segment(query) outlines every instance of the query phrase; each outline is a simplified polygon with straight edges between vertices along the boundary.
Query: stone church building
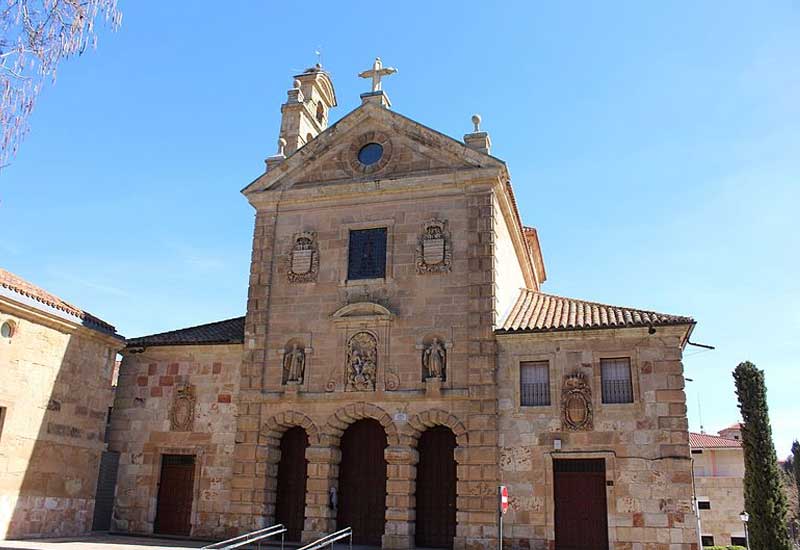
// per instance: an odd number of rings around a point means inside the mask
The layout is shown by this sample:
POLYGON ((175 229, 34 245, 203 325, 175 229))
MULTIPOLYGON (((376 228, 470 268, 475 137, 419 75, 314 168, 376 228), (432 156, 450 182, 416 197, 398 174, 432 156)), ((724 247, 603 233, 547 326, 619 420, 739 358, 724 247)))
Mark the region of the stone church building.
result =
POLYGON ((497 548, 498 484, 510 488, 510 509, 504 518, 507 549, 689 550, 697 547, 681 354, 695 323, 691 318, 554 296, 540 291, 547 275, 536 230, 522 224, 506 164, 490 154, 490 140, 476 115, 473 130, 460 142, 393 111, 380 79, 394 71, 377 64, 361 75, 373 79, 372 91, 361 95, 362 105, 333 124, 330 117, 338 102, 330 76, 318 65, 297 76, 283 106, 278 153, 266 160, 267 169, 242 191, 256 212, 246 316, 127 341, 111 424, 110 448, 121 453, 113 524, 118 532, 187 535, 217 539, 277 523, 287 526, 289 540, 309 541, 343 527, 353 527, 353 543, 395 549, 430 547, 465 549, 497 548))

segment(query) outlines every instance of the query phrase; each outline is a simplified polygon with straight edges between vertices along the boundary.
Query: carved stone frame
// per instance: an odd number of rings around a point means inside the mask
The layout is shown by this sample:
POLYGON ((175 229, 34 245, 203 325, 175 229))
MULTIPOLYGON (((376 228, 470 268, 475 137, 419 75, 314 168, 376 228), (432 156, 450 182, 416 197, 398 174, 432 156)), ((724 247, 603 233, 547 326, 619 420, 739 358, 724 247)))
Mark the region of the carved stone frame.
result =
POLYGON ((436 218, 432 218, 422 224, 421 231, 418 239, 416 251, 416 270, 418 274, 435 273, 447 273, 451 271, 452 259, 452 246, 451 237, 448 226, 448 221, 436 218), (439 263, 433 264, 427 264, 424 257, 424 244, 427 232, 430 227, 439 227, 442 233, 442 238, 444 242, 443 260, 439 263))
POLYGON ((353 176, 363 176, 376 174, 384 170, 391 160, 393 149, 392 143, 388 135, 380 131, 374 130, 363 133, 355 138, 348 147, 342 152, 346 156, 344 165, 345 164, 353 176), (358 158, 358 154, 362 147, 370 143, 378 143, 383 149, 382 158, 375 163, 370 165, 365 165, 360 162, 358 158))
MULTIPOLYGON (((399 375, 391 360, 390 350, 391 325, 395 315, 380 304, 369 302, 358 302, 343 306, 332 315, 331 319, 337 331, 339 342, 332 366, 329 372, 325 388, 326 392, 344 392, 346 384, 345 378, 347 349, 348 342, 352 336, 359 332, 367 332, 373 335, 377 341, 377 360, 375 382, 375 392, 392 391, 399 389, 400 380, 399 375)), ((365 392, 348 392, 356 394, 365 392)))
POLYGON ((305 283, 316 282, 319 270, 319 253, 316 232, 306 231, 297 233, 292 236, 290 249, 286 257, 286 262, 287 278, 290 283, 305 283), (311 247, 312 255, 310 268, 308 272, 304 273, 295 273, 293 270, 293 258, 297 242, 300 238, 305 238, 311 241, 311 247))

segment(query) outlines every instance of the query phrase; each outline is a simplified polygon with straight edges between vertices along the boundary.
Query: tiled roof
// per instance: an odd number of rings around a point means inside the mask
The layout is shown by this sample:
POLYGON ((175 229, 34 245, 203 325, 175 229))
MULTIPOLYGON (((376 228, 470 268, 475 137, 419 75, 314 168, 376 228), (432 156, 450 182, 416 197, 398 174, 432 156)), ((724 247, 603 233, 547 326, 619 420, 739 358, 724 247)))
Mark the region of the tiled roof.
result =
POLYGON ((15 294, 23 302, 34 302, 76 318, 85 326, 108 333, 115 334, 116 330, 114 326, 87 312, 80 309, 39 287, 0 267, 0 289, 6 289, 11 294, 12 300, 15 294))
POLYGON ((547 332, 551 331, 641 327, 694 324, 694 320, 689 317, 670 315, 649 311, 609 305, 546 294, 530 289, 522 289, 516 303, 497 332, 547 332))
POLYGON ((137 347, 185 345, 235 344, 244 342, 244 326, 245 316, 235 318, 177 330, 129 339, 126 342, 127 347, 137 347))
POLYGON ((712 435, 695 433, 689 432, 689 442, 691 448, 741 448, 741 441, 712 435))

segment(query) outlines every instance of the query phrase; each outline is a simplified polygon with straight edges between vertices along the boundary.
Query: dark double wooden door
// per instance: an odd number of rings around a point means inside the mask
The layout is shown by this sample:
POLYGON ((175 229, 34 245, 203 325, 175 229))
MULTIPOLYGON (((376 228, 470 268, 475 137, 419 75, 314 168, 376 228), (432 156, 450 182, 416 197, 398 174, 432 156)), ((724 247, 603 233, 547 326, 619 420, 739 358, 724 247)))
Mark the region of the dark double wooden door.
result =
POLYGON ((376 546, 380 546, 385 525, 387 465, 383 454, 388 442, 383 427, 375 420, 365 419, 352 424, 344 433, 341 439, 341 461, 339 471, 339 484, 337 518, 337 528, 352 527, 353 534, 352 539, 353 544, 376 546))
POLYGON ((608 550, 607 505, 606 498, 605 459, 574 459, 553 461, 554 477, 555 527, 556 550, 608 550))
POLYGON ((305 452, 308 445, 308 435, 302 427, 295 427, 286 431, 282 437, 280 445, 281 456, 278 468, 276 508, 276 522, 284 525, 287 529, 286 540, 300 542, 305 516, 305 503, 307 472, 307 462, 305 456, 305 452))
POLYGON ((157 502, 157 510, 154 527, 154 531, 159 534, 179 535, 188 536, 191 530, 191 514, 193 499, 195 460, 195 455, 162 455, 161 471, 157 502))
POLYGON ((456 529, 456 466, 454 455, 456 444, 455 434, 448 428, 440 426, 425 431, 420 438, 418 447, 419 461, 417 468, 416 499, 416 543, 417 547, 438 548, 452 548, 456 529))

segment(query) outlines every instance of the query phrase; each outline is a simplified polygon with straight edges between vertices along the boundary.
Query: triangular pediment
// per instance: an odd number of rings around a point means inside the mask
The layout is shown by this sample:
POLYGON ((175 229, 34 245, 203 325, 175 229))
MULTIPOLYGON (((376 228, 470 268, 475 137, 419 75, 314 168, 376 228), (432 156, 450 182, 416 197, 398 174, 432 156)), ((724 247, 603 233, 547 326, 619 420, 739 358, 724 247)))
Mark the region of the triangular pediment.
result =
POLYGON ((249 194, 261 191, 325 185, 340 182, 387 180, 431 174, 486 168, 505 170, 505 165, 501 160, 470 148, 461 142, 378 105, 367 103, 356 109, 246 187, 242 193, 249 194), (358 159, 359 149, 370 143, 378 143, 382 149, 381 160, 370 166, 363 165, 358 159))

